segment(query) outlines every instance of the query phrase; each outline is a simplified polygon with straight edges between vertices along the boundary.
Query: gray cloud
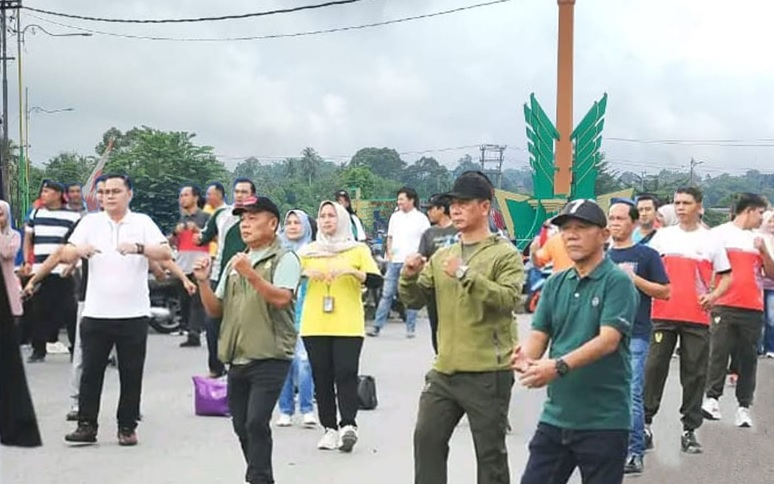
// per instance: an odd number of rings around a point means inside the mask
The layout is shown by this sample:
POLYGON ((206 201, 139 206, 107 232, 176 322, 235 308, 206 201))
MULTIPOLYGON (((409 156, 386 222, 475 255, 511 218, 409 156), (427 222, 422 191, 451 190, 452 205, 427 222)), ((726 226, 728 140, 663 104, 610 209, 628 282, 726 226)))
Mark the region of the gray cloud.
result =
MULTIPOLYGON (((229 165, 241 157, 294 155, 310 144, 326 157, 348 156, 362 146, 389 146, 410 151, 494 142, 523 148, 526 144, 521 106, 533 91, 553 118, 556 83, 556 3, 518 0, 509 3, 444 17, 360 31, 303 38, 241 43, 163 43, 110 38, 55 38, 27 35, 25 82, 30 88, 31 104, 47 108, 74 107, 76 112, 53 115, 33 115, 31 130, 32 155, 37 163, 64 149, 90 153, 104 131, 112 125, 125 130, 142 123, 162 129, 196 131, 200 143, 211 144, 229 165)), ((721 2, 705 2, 707 13, 695 13, 692 0, 600 0, 578 2, 576 9, 576 120, 606 91, 610 97, 605 135, 635 138, 772 138, 774 103, 770 86, 774 69, 759 60, 774 33, 750 33, 744 22, 754 22, 769 5, 763 0, 741 0, 734 4, 735 23, 721 2)), ((251 21, 156 27, 91 24, 87 26, 116 32, 180 36, 232 36, 290 32, 373 22, 476 3, 472 0, 373 0, 337 9, 251 21)), ((744 148, 650 145, 605 141, 604 148, 612 162, 620 161, 619 169, 654 170, 664 166, 685 166, 691 156, 706 160, 707 170, 724 167, 769 169, 770 148, 744 148)), ((255 1, 212 2, 172 0, 108 2, 36 0, 35 7, 117 17, 178 17, 255 11, 255 1)), ((508 150, 509 166, 524 166, 527 157, 523 151, 508 150)), ((443 162, 452 163, 469 149, 435 154, 443 162)), ((261 10, 310 2, 260 1, 261 10)), ((26 23, 40 23, 57 32, 67 31, 24 16, 26 23)))

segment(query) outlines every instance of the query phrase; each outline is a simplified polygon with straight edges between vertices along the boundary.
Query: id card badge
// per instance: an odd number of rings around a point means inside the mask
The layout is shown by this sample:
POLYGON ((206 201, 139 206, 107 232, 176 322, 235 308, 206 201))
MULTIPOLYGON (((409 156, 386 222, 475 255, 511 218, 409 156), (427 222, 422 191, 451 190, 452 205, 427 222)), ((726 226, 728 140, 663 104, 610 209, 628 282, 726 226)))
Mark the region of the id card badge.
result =
POLYGON ((328 313, 332 313, 334 310, 334 298, 331 296, 325 296, 323 299, 323 312, 328 313))

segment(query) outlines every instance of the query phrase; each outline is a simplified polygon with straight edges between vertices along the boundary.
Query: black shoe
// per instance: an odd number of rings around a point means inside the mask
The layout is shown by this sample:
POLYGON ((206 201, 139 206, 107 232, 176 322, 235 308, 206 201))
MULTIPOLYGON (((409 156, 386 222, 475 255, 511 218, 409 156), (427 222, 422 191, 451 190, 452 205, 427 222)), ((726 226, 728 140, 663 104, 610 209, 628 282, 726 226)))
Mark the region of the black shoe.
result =
POLYGON ((687 430, 682 433, 681 439, 681 446, 682 452, 690 454, 701 454, 703 450, 701 445, 696 438, 694 430, 687 430))
POLYGON ((654 443, 653 434, 650 425, 646 425, 644 429, 645 450, 647 451, 655 449, 654 448, 654 443))
POLYGON ((138 444, 138 440, 136 432, 134 429, 124 428, 118 429, 118 442, 120 446, 135 446, 138 444))
POLYGON ((641 474, 644 469, 643 458, 640 456, 631 456, 627 461, 624 470, 624 474, 641 474))
POLYGON ((32 364, 33 363, 41 363, 45 361, 46 355, 44 354, 38 354, 34 353, 28 357, 27 362, 28 363, 32 364))
POLYGON ((180 344, 181 349, 182 348, 187 347, 200 347, 202 342, 198 339, 188 338, 188 339, 180 344))
POLYGON ((78 444, 92 444, 97 442, 97 427, 96 425, 84 422, 79 422, 77 429, 73 432, 65 436, 65 440, 68 442, 78 444))
POLYGON ((78 421, 79 413, 77 410, 72 410, 67 413, 66 418, 67 421, 78 421))

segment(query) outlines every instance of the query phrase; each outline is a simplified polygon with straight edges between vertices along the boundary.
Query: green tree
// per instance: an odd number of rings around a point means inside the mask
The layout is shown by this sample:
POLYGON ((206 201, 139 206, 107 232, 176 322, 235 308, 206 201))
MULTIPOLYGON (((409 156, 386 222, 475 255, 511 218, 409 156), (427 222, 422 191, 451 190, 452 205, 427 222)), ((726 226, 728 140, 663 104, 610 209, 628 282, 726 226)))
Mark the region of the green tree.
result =
POLYGON ((307 147, 302 152, 302 157, 299 161, 300 173, 307 181, 308 185, 311 186, 313 178, 317 175, 323 162, 322 158, 319 155, 313 148, 307 147))
POLYGON ((91 174, 97 162, 96 157, 86 157, 74 152, 62 152, 47 162, 44 166, 44 176, 49 179, 57 181, 66 184, 73 183, 84 184, 91 174))
POLYGON ((457 165, 453 171, 452 175, 455 179, 463 173, 467 171, 480 171, 481 167, 480 163, 475 162, 472 156, 467 154, 458 160, 457 165))
POLYGON ((262 165, 258 159, 254 157, 249 157, 238 164, 233 171, 233 179, 242 178, 246 178, 252 180, 258 176, 262 169, 262 165))
POLYGON ((355 154, 350 162, 349 167, 355 167, 366 168, 372 171, 376 175, 383 178, 392 179, 397 179, 402 171, 407 166, 395 149, 387 148, 376 148, 370 147, 361 149, 355 154))
POLYGON ((132 178, 134 185, 133 209, 149 214, 164 229, 169 230, 179 217, 178 194, 180 187, 186 184, 193 184, 203 187, 211 181, 229 181, 230 175, 222 163, 215 158, 212 147, 196 145, 193 141, 195 134, 184 132, 166 132, 143 126, 139 128, 134 128, 125 134, 111 130, 106 135, 110 134, 115 139, 113 151, 106 167, 106 172, 126 173, 132 178))
POLYGON ((419 193, 421 197, 427 197, 435 193, 441 193, 449 190, 452 182, 451 178, 451 174, 447 168, 439 163, 435 158, 429 157, 422 157, 403 171, 402 181, 408 186, 412 187, 419 193))

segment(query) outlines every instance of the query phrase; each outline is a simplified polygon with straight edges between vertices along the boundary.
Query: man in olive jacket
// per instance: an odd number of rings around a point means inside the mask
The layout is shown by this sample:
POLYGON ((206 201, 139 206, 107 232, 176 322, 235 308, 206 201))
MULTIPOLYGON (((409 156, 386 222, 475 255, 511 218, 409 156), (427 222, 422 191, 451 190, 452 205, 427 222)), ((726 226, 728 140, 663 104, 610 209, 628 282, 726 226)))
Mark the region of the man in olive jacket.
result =
POLYGON ((250 251, 235 255, 226 265, 217 289, 213 292, 209 283, 210 261, 206 256, 197 261, 194 270, 205 309, 211 317, 223 317, 218 342, 218 358, 228 366, 228 397, 233 426, 240 442, 247 465, 246 481, 251 484, 266 484, 274 482, 272 470, 272 442, 270 419, 289 370, 295 350, 297 338, 294 322, 294 294, 300 278, 300 261, 294 253, 282 249, 276 234, 280 216, 277 206, 266 197, 250 197, 234 207, 233 214, 239 216, 241 236, 250 251))
POLYGON ((467 414, 476 449, 478 484, 506 484, 510 482, 505 440, 508 424, 508 411, 514 377, 509 364, 512 343, 517 340, 513 323, 513 311, 524 280, 524 269, 519 252, 507 239, 490 233, 489 224, 493 187, 487 178, 479 172, 465 172, 457 179, 451 193, 451 217, 459 232, 459 242, 437 251, 427 263, 419 256, 411 257, 404 265, 400 282, 400 298, 409 308, 421 308, 434 294, 439 313, 438 338, 438 353, 433 369, 428 372, 420 400, 414 439, 415 484, 445 484, 447 480, 448 441, 463 415, 467 414))

